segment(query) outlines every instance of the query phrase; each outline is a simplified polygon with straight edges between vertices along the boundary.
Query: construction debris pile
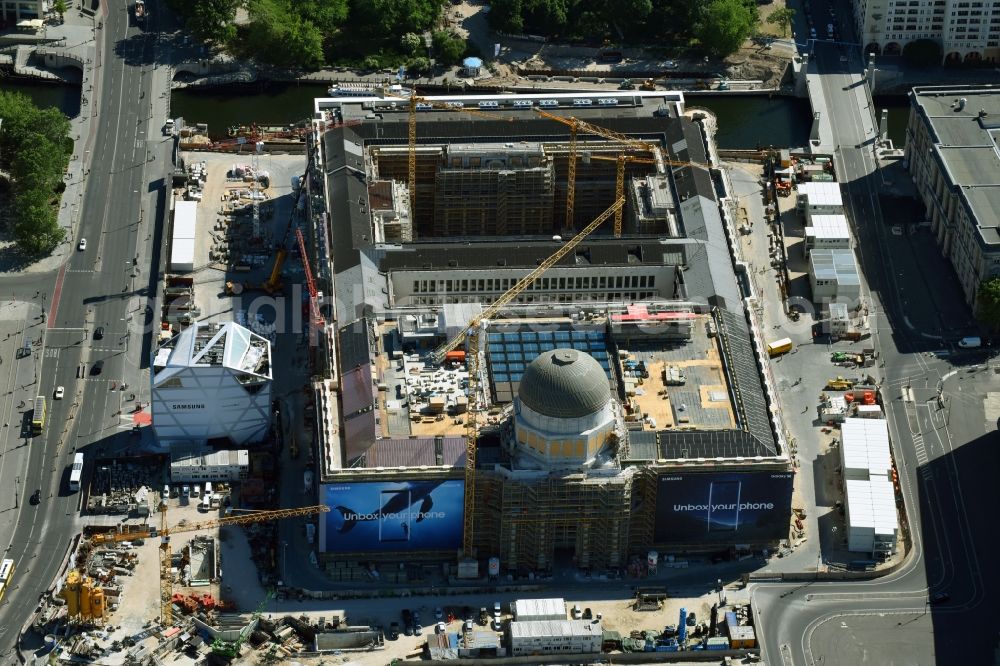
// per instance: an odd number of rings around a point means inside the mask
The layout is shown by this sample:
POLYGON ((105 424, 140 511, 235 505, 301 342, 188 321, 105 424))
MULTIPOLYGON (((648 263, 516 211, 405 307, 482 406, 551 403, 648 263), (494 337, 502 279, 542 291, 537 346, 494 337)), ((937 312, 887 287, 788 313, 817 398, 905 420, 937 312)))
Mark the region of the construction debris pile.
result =
POLYGON ((87 512, 93 514, 110 514, 115 515, 134 514, 146 517, 155 506, 152 489, 160 487, 165 479, 166 473, 161 460, 139 462, 99 461, 95 469, 87 500, 87 512))

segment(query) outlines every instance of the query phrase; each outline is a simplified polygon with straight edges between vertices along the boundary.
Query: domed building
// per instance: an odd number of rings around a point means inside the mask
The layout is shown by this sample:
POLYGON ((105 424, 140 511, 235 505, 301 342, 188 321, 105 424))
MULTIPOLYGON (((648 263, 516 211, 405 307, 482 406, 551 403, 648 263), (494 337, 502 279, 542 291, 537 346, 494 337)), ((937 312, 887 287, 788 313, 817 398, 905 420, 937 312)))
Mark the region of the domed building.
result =
POLYGON ((606 447, 620 436, 620 407, 612 395, 610 381, 601 365, 591 356, 575 349, 562 348, 544 352, 528 365, 521 379, 514 405, 515 451, 549 467, 571 467, 592 466, 606 447))

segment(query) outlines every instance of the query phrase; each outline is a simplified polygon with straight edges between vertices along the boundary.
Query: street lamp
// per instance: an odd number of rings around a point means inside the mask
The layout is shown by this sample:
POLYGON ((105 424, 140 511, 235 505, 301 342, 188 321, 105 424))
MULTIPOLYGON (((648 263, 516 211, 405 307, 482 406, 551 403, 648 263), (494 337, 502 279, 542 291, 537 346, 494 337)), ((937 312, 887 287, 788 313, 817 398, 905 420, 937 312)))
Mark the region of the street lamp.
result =
POLYGON ((283 547, 282 554, 282 582, 285 583, 287 564, 287 559, 286 555, 288 543, 286 540, 282 542, 283 547))

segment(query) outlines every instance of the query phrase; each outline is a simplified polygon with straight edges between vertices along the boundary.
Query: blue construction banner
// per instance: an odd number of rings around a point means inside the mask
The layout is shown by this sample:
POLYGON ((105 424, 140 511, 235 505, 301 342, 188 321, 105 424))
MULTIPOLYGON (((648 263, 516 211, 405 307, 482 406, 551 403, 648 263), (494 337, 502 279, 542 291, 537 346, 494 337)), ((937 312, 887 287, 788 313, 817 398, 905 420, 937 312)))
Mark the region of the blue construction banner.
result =
POLYGON ((396 482, 389 481, 325 484, 321 489, 322 500, 331 510, 321 516, 321 549, 325 552, 378 552, 458 549, 462 546, 464 502, 464 480, 420 480, 396 482))

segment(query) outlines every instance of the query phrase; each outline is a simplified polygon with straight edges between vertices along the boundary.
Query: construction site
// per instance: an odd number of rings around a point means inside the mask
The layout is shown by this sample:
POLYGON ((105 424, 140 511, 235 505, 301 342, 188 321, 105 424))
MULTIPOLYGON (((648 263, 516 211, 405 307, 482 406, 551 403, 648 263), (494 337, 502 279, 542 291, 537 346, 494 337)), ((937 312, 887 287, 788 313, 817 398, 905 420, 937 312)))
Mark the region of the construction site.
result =
POLYGON ((563 569, 608 578, 654 579, 659 569, 687 566, 688 556, 738 558, 782 543, 793 526, 791 457, 767 368, 767 350, 752 313, 752 283, 733 249, 737 207, 703 117, 685 111, 681 92, 619 91, 615 98, 604 93, 420 98, 386 94, 318 99, 307 155, 283 158, 252 147, 234 157, 186 153, 174 183, 163 330, 152 360, 151 422, 128 459, 88 461, 81 490, 89 520, 33 623, 58 654, 107 663, 177 659, 229 661, 250 650, 269 659, 381 647, 386 631, 337 611, 291 617, 264 615, 270 601, 364 594, 365 587, 411 590, 543 579, 563 569))
POLYGON ((716 552, 732 557, 788 538, 793 471, 759 332, 748 307, 754 296, 744 266, 732 251, 737 209, 702 116, 685 112, 682 93, 657 91, 422 97, 386 93, 316 100, 317 149, 325 177, 310 174, 309 191, 323 193, 331 265, 332 318, 326 338, 334 351, 329 375, 314 383, 320 502, 335 508, 319 521, 319 559, 328 576, 347 583, 372 577, 407 584, 423 580, 422 562, 445 562, 446 575, 457 580, 550 573, 562 567, 646 576, 660 553, 716 552))

